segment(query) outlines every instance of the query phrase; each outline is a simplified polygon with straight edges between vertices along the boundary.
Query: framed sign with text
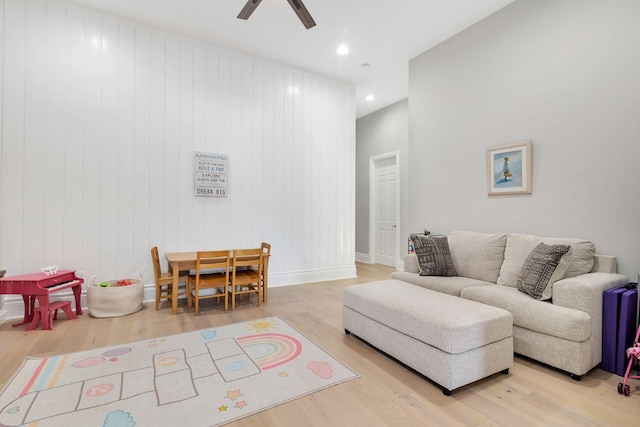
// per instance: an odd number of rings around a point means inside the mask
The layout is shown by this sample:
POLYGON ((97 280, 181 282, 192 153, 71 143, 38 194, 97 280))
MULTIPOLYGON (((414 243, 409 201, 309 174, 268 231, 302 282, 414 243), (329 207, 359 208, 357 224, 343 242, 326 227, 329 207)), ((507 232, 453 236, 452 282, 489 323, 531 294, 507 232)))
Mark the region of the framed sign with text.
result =
POLYGON ((194 195, 199 196, 224 197, 228 195, 228 155, 202 152, 194 152, 194 195))

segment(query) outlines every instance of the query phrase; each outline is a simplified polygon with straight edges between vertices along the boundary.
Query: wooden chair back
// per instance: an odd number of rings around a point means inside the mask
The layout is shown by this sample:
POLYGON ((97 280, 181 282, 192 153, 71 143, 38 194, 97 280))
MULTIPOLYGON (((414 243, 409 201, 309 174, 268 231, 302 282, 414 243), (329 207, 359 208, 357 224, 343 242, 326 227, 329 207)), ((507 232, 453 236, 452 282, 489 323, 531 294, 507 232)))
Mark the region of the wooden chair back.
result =
POLYGON ((187 294, 189 307, 195 301, 195 315, 199 315, 199 300, 208 298, 224 299, 224 309, 227 310, 228 306, 228 288, 230 281, 229 273, 230 265, 230 250, 220 250, 216 251, 197 251, 195 276, 189 276, 187 294), (207 293, 206 290, 216 289, 214 293, 207 293))
POLYGON ((262 247, 263 254, 268 255, 270 255, 271 248, 271 244, 263 242, 262 243, 261 247, 262 247))
POLYGON ((224 269, 227 276, 228 276, 230 264, 230 250, 220 250, 218 251, 197 251, 196 270, 196 276, 200 276, 202 270, 224 269))
POLYGON ((232 309, 235 309, 236 295, 256 293, 258 297, 258 306, 260 305, 261 295, 261 283, 264 265, 263 250, 261 247, 253 249, 236 249, 233 254, 231 288, 232 309))
POLYGON ((159 254, 157 246, 154 246, 151 250, 152 263, 153 265, 155 281, 156 285, 160 285, 161 273, 161 269, 160 265, 159 254))
POLYGON ((262 290, 262 295, 263 301, 268 301, 268 269, 269 265, 271 248, 271 244, 264 242, 263 241, 261 246, 263 253, 263 263, 262 284, 261 282, 262 290))
MULTIPOLYGON (((151 253, 156 289, 156 310, 158 310, 160 302, 165 299, 171 299, 172 295, 172 286, 173 280, 172 273, 168 272, 162 272, 160 263, 159 252, 157 246, 155 246, 151 249, 151 253)), ((179 283, 186 283, 187 281, 188 272, 179 272, 179 283)), ((186 291, 186 287, 180 288, 178 285, 177 295, 183 295, 186 291)))
POLYGON ((263 265, 263 248, 257 248, 255 249, 240 249, 234 250, 233 259, 233 266, 234 270, 238 267, 242 267, 253 268, 257 272, 261 274, 263 265))

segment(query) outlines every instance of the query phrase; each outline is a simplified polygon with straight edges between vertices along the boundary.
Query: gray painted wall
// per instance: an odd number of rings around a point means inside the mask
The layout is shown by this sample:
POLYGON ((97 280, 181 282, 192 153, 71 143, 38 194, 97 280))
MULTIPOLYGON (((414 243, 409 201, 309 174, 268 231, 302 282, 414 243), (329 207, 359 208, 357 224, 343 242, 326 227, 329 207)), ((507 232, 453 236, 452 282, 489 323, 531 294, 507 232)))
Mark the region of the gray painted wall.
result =
POLYGON ((400 246, 399 253, 401 262, 406 251, 405 242, 407 234, 407 188, 408 130, 408 100, 404 99, 385 108, 358 119, 356 123, 356 206, 355 210, 356 220, 356 232, 355 245, 356 253, 369 254, 369 161, 371 157, 399 150, 400 162, 400 193, 401 213, 399 230, 400 234, 400 246))
POLYGON ((550 236, 579 237, 593 240, 598 252, 618 256, 619 271, 635 281, 640 267, 640 57, 640 2, 632 0, 519 0, 476 25, 410 61, 408 190, 412 196, 408 204, 409 229, 421 230, 425 226, 434 232, 447 233, 455 229, 489 232, 519 232, 550 236), (486 151, 489 147, 531 139, 533 151, 533 195, 488 197, 486 186, 486 151))

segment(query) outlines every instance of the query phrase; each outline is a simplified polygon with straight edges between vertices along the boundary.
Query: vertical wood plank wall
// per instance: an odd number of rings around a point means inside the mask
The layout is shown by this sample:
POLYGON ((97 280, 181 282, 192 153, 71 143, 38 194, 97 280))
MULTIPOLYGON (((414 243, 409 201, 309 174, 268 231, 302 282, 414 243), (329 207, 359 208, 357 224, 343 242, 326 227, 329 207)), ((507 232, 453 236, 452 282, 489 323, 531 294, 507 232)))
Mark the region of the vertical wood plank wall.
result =
POLYGON ((161 252, 224 248, 254 247, 264 241, 272 243, 271 274, 274 285, 354 276, 355 106, 353 86, 194 39, 56 1, 30 0, 0 0, 0 170, 0 266, 11 275, 36 271, 53 264, 105 280, 143 274, 146 283, 153 283, 149 249, 156 244, 161 252), (229 154, 229 196, 224 198, 193 197, 192 156, 194 151, 229 154))

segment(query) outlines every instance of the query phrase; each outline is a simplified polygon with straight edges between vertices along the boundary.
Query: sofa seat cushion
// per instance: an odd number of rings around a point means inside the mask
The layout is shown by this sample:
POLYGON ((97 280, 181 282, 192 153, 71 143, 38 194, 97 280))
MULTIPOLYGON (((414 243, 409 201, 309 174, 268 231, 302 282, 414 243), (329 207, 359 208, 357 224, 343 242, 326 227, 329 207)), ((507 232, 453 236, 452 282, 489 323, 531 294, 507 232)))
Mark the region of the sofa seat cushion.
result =
POLYGON ((413 273, 400 271, 396 271, 391 274, 392 279, 400 280, 423 288, 451 295, 459 297, 462 289, 472 286, 483 286, 491 284, 491 283, 459 276, 448 277, 436 276, 423 276, 413 273))
POLYGON ((437 292, 432 291, 401 281, 392 279, 347 287, 344 292, 343 303, 345 307, 372 319, 392 329, 450 354, 458 354, 490 344, 512 336, 512 315, 505 310, 437 292))
POLYGON ((519 291, 515 288, 499 285, 490 285, 464 288, 461 292, 462 298, 502 308, 512 313, 514 325, 534 331, 572 341, 581 342, 591 337, 591 318, 587 313, 580 311, 558 306, 546 301, 540 301, 533 299, 528 295, 519 291))
POLYGON ((504 258, 496 283, 502 285, 517 287, 517 281, 525 261, 533 249, 540 243, 544 243, 548 245, 570 245, 573 251, 572 256, 566 271, 563 277, 573 277, 590 272, 593 266, 595 251, 595 246, 592 242, 580 239, 564 238, 552 238, 521 234, 516 233, 512 233, 507 236, 504 258))
POLYGON ((454 231, 447 237, 453 264, 458 275, 478 280, 495 283, 498 277, 504 258, 504 254, 507 238, 507 234, 491 234, 463 231, 454 231))

